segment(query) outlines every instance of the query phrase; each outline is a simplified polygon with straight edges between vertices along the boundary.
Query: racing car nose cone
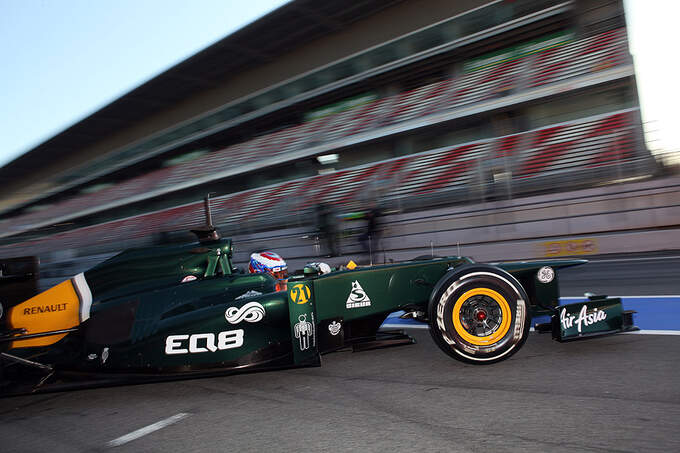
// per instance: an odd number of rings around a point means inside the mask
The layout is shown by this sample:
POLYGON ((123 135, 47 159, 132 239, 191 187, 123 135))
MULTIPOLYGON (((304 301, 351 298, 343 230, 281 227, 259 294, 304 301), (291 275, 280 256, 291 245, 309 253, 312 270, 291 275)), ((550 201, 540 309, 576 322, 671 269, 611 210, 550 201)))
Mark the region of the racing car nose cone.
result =
POLYGON ((479 310, 475 315, 477 320, 479 321, 483 321, 487 318, 487 314, 485 311, 481 310, 479 310))

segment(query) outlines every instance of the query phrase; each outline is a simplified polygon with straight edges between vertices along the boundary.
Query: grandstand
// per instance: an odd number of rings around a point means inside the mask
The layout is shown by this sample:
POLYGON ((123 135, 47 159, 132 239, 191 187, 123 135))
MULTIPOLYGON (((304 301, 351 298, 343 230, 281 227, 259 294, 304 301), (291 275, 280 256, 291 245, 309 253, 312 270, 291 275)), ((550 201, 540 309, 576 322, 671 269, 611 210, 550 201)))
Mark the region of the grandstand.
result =
POLYGON ((295 0, 231 35, 124 96, 0 169, 0 178, 7 189, 0 197, 0 256, 43 254, 65 249, 103 251, 150 243, 158 234, 185 231, 202 223, 202 196, 213 193, 213 222, 227 235, 287 228, 315 229, 313 209, 320 202, 332 204, 338 212, 354 212, 375 201, 399 213, 593 187, 616 180, 654 175, 658 165, 644 145, 633 63, 628 48, 623 2, 606 0, 453 2, 430 0, 361 1, 348 8, 346 2, 295 0))

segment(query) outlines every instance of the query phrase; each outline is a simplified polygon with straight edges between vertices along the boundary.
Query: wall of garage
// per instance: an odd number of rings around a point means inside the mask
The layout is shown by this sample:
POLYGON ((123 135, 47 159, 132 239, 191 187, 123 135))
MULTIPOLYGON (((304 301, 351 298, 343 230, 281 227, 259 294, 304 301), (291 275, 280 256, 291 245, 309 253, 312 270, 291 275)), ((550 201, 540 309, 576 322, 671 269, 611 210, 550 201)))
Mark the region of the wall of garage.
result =
MULTIPOLYGON (((398 261, 433 252, 437 255, 469 255, 480 261, 532 259, 545 257, 584 256, 617 253, 630 253, 680 249, 680 176, 655 180, 607 186, 559 194, 543 195, 513 200, 496 201, 480 204, 401 214, 393 214, 382 218, 385 229, 377 259, 382 261, 384 248, 386 259, 398 261)), ((236 262, 245 262, 251 250, 274 249, 289 260, 295 269, 294 262, 320 258, 314 242, 305 229, 292 229, 271 233, 261 233, 234 237, 236 262)), ((323 259, 334 264, 344 263, 352 257, 366 262, 367 256, 361 253, 356 233, 343 238, 342 251, 347 257, 323 259)), ((344 222, 343 228, 359 233, 364 221, 344 222)), ((321 243, 321 255, 325 251, 321 243)))
MULTIPOLYGON (((394 213, 382 218, 385 232, 375 257, 375 263, 406 260, 423 255, 467 255, 478 261, 522 260, 527 259, 573 257, 587 258, 596 255, 680 250, 680 175, 647 181, 626 183, 570 192, 424 211, 404 214, 394 213)), ((346 235, 341 241, 342 257, 325 257, 323 244, 318 244, 310 227, 305 227, 233 236, 235 264, 245 270, 251 251, 274 250, 285 258, 291 270, 301 269, 308 262, 323 261, 335 266, 344 265, 351 259, 363 265, 370 261, 357 242, 364 224, 362 220, 342 223, 346 235)), ((41 288, 45 289, 89 268, 110 257, 113 253, 77 257, 63 252, 52 256, 41 257, 41 288)))

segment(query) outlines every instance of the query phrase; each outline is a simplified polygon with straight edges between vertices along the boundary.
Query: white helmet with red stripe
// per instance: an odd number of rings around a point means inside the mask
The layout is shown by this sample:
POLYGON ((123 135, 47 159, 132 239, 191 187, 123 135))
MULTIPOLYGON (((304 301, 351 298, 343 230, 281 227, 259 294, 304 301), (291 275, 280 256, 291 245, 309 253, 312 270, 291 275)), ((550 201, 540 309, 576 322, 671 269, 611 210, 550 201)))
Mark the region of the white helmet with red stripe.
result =
POLYGON ((276 253, 269 251, 263 251, 265 252, 252 253, 250 258, 249 269, 249 273, 267 273, 273 276, 277 281, 277 290, 285 290, 287 285, 288 273, 286 262, 276 253))

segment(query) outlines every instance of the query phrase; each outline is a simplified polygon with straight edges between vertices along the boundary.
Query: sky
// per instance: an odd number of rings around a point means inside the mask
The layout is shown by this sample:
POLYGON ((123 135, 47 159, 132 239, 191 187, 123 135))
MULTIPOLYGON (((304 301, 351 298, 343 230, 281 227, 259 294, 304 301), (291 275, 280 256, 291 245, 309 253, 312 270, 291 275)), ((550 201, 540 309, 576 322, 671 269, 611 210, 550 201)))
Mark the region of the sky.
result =
MULTIPOLYGON (((0 0, 0 167, 10 161, 101 108, 117 98, 197 52, 285 3, 281 0, 123 0, 109 1, 75 0, 0 0)), ((678 25, 680 5, 676 0, 625 0, 631 49, 635 60, 643 118, 650 149, 667 153, 680 150, 680 126, 677 122, 680 93, 676 81, 680 76, 680 66, 676 54, 677 34, 673 31, 678 25)))
POLYGON ((286 3, 282 0, 41 0, 0 0, 0 167, 113 101, 119 97, 206 47, 286 3))
POLYGON ((645 132, 649 149, 668 156, 670 161, 680 164, 680 88, 677 83, 680 78, 680 62, 677 55, 678 35, 676 28, 680 26, 680 3, 676 0, 624 0, 631 52, 634 59, 638 89, 645 132))

